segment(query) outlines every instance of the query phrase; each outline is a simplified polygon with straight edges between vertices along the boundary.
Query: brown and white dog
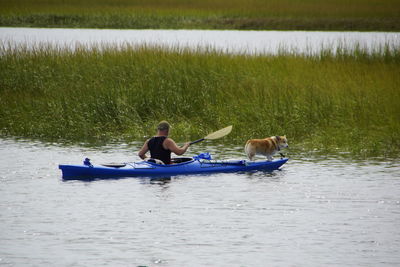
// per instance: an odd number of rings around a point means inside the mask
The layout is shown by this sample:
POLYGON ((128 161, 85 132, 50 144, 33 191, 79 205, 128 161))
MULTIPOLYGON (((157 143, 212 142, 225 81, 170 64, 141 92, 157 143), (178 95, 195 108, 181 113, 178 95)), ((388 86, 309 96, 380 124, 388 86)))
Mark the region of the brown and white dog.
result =
POLYGON ((273 155, 280 151, 283 148, 288 147, 286 136, 274 136, 263 139, 252 139, 247 141, 245 147, 245 152, 250 160, 254 160, 253 159, 256 154, 260 154, 266 156, 268 160, 268 161, 272 161, 273 157, 273 155))

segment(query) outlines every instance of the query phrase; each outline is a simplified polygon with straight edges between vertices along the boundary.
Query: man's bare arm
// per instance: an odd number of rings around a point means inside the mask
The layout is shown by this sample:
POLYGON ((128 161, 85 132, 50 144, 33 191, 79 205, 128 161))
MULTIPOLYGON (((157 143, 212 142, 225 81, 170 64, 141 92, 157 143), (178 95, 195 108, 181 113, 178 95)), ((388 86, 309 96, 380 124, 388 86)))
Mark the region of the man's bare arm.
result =
POLYGON ((190 142, 185 143, 182 147, 178 147, 177 144, 171 139, 169 138, 165 140, 163 146, 164 144, 164 148, 169 149, 169 150, 177 155, 183 155, 187 150, 190 145, 190 142))
POLYGON ((148 145, 148 139, 144 144, 140 151, 138 152, 138 156, 142 159, 144 160, 147 156, 146 155, 146 154, 149 150, 148 145))

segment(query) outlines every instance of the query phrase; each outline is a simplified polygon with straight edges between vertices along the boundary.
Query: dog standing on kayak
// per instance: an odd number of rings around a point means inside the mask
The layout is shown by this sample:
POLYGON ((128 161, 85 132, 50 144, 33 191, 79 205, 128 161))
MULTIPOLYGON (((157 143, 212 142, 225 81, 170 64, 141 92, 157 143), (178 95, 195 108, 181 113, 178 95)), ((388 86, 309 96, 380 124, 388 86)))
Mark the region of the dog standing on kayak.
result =
POLYGON ((245 152, 250 160, 253 160, 254 156, 257 154, 263 155, 267 157, 268 161, 272 161, 273 160, 273 156, 283 148, 288 147, 286 136, 274 136, 263 139, 252 139, 247 141, 245 147, 245 152))

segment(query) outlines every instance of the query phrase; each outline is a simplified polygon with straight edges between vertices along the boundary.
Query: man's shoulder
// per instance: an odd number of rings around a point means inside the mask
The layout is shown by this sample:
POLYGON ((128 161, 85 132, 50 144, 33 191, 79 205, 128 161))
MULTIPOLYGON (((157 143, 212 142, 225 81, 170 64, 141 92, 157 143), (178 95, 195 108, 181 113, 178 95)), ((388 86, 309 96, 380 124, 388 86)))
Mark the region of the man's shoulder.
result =
POLYGON ((164 141, 166 143, 175 143, 174 140, 168 137, 166 137, 164 141))
POLYGON ((166 137, 166 138, 163 143, 163 146, 164 144, 165 148, 169 148, 167 149, 171 148, 172 145, 172 148, 175 144, 176 145, 175 141, 172 139, 168 137, 166 137))

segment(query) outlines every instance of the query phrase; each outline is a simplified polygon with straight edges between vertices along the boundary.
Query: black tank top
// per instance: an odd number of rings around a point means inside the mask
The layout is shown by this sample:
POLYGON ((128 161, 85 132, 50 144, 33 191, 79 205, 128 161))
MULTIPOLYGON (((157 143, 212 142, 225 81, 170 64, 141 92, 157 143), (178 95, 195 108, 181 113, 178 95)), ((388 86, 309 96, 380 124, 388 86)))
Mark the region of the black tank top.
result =
POLYGON ((148 142, 148 147, 150 151, 151 158, 156 159, 158 159, 162 161, 166 164, 170 164, 171 162, 171 151, 169 150, 164 149, 163 144, 163 143, 167 137, 165 136, 156 136, 151 138, 148 142))

